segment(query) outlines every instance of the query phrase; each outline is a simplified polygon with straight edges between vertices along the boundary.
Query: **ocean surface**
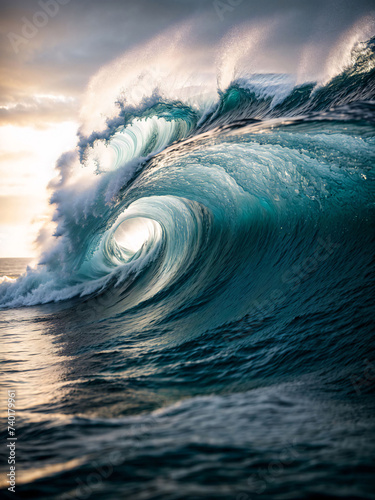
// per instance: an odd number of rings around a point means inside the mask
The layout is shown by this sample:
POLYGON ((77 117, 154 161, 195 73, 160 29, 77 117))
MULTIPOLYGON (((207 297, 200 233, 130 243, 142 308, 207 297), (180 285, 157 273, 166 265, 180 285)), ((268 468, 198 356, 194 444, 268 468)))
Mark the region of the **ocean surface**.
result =
MULTIPOLYGON (((108 121, 106 130, 79 136, 77 151, 64 154, 58 162, 59 175, 52 185, 55 233, 46 243, 37 266, 26 269, 28 260, 1 259, 0 312, 2 413, 6 408, 7 390, 16 391, 16 494, 9 492, 5 474, 1 478, 2 498, 139 500, 226 499, 242 500, 343 499, 375 499, 375 359, 374 318, 375 276, 375 39, 353 49, 351 65, 324 84, 313 82, 292 85, 285 75, 258 75, 236 79, 208 103, 192 104, 189 100, 171 99, 155 93, 136 107, 120 102, 118 116, 108 121)), ((1 471, 9 472, 3 437, 1 471)), ((5 416, 0 427, 7 433, 5 416)))

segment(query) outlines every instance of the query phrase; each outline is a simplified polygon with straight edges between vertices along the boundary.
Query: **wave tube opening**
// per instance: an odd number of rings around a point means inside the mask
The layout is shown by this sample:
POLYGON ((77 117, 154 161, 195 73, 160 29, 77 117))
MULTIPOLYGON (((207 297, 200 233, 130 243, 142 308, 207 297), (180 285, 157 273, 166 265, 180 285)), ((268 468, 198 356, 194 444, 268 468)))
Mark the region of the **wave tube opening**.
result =
POLYGON ((134 255, 137 252, 154 236, 157 231, 158 227, 157 223, 147 218, 140 217, 136 217, 131 219, 126 220, 119 225, 116 229, 113 236, 116 242, 120 248, 124 249, 126 253, 134 255))

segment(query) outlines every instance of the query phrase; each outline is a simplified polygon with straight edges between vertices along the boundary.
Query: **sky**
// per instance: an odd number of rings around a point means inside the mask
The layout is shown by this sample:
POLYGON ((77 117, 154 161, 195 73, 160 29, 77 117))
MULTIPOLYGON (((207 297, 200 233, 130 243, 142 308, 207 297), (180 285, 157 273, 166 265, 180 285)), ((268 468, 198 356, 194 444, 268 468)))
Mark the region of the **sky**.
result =
MULTIPOLYGON (((131 1, 125 0, 0 0, 0 246, 0 257, 26 257, 36 255, 37 250, 33 242, 43 224, 51 217, 52 207, 47 204, 51 194, 46 188, 54 174, 54 165, 61 153, 75 147, 77 130, 82 123, 82 107, 91 88, 91 104, 97 105, 99 115, 100 107, 93 83, 104 66, 107 72, 114 70, 113 80, 117 75, 119 88, 128 68, 125 63, 134 59, 121 59, 123 55, 143 46, 165 32, 164 45, 168 45, 168 32, 189 28, 189 34, 184 40, 184 58, 193 66, 193 59, 201 62, 194 71, 203 71, 204 65, 211 65, 226 38, 246 23, 254 28, 262 26, 268 37, 262 40, 261 48, 252 51, 252 63, 258 71, 288 72, 295 74, 319 72, 324 59, 343 36, 349 36, 354 25, 359 26, 375 13, 375 0, 338 1, 322 0, 162 0, 158 1, 144 0, 131 1), (122 71, 117 73, 113 61, 122 61, 122 71)), ((155 44, 155 52, 163 50, 160 45, 155 44)), ((243 49, 238 43, 237 51, 243 49)))

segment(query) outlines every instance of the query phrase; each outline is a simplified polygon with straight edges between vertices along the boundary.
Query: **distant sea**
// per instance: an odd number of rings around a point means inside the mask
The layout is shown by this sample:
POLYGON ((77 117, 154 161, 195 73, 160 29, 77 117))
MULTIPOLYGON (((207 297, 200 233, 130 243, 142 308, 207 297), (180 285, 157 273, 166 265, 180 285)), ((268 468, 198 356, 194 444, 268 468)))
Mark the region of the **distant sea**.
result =
POLYGON ((26 271, 28 265, 33 261, 33 257, 26 257, 22 258, 0 258, 0 278, 6 276, 9 278, 17 278, 26 271))

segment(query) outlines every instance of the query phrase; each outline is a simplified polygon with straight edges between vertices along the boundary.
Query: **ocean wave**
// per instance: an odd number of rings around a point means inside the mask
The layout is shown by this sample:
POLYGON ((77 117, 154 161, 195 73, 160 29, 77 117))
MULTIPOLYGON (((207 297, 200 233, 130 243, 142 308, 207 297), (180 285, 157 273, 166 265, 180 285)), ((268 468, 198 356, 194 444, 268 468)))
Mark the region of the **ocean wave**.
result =
MULTIPOLYGON (((375 39, 354 46, 350 65, 324 85, 315 82, 298 84, 290 76, 271 74, 237 78, 224 90, 219 90, 216 102, 202 98, 199 105, 168 98, 155 90, 149 95, 145 95, 138 106, 129 105, 125 99, 118 99, 118 116, 108 120, 105 130, 85 135, 81 129, 76 151, 64 154, 58 162, 60 177, 50 184, 54 189, 51 201, 56 207, 54 218, 56 230, 36 269, 31 269, 16 281, 4 280, 0 287, 0 307, 16 307, 89 296, 115 287, 121 312, 162 297, 173 305, 174 314, 207 301, 224 290, 229 278, 240 271, 247 276, 255 295, 262 293, 260 280, 271 280, 275 267, 281 272, 288 269, 298 253, 306 252, 318 236, 325 242, 333 232, 324 221, 353 220, 373 210, 375 146, 373 132, 373 117, 375 90, 375 39)), ((352 239, 346 251, 359 252, 359 243, 352 239)))

